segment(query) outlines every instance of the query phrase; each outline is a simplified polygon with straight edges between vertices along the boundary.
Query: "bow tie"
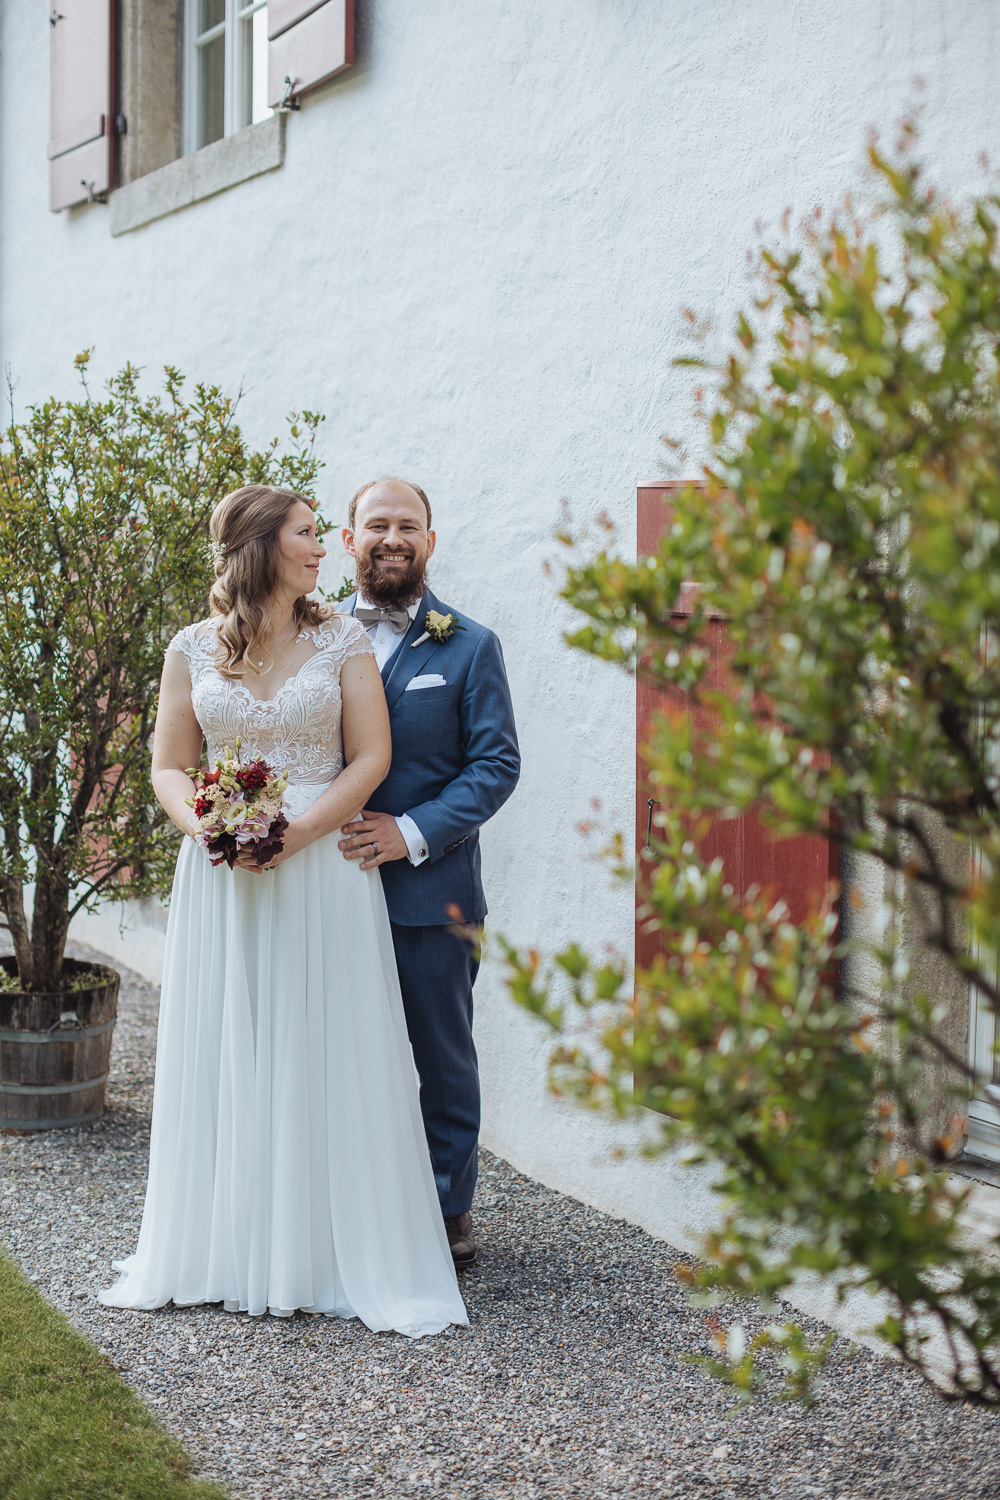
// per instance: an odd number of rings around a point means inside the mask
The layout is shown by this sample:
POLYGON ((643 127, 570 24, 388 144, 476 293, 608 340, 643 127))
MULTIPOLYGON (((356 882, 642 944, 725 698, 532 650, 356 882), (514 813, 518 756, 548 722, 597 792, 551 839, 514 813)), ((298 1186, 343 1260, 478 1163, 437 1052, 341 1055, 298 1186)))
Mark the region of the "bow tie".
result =
POLYGON ((358 605, 355 610, 355 618, 365 626, 377 625, 384 620, 389 623, 395 634, 403 634, 410 624, 410 617, 408 611, 404 609, 390 609, 358 605))

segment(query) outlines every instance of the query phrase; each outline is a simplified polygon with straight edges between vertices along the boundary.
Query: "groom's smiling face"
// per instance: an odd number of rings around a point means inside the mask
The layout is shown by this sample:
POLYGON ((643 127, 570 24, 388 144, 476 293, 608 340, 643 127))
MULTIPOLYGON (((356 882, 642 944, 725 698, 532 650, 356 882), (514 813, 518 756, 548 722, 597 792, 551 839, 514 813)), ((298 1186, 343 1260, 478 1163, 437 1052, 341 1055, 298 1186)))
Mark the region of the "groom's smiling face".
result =
POLYGON ((371 604, 381 607, 407 607, 421 598, 426 588, 426 567, 435 545, 435 533, 427 526, 427 514, 423 501, 410 486, 400 481, 388 480, 372 485, 357 502, 353 528, 344 528, 343 536, 345 548, 356 561, 358 585, 361 592, 371 604))

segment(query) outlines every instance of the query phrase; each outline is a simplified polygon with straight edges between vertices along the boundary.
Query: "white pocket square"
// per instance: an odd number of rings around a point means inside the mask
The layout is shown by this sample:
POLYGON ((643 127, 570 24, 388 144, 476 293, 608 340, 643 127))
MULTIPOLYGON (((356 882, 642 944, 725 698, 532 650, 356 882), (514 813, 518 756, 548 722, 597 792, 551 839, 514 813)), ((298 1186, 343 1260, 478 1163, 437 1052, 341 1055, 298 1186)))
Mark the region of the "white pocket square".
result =
POLYGON ((405 691, 416 690, 447 685, 447 679, 438 672, 414 676, 407 684, 405 691))

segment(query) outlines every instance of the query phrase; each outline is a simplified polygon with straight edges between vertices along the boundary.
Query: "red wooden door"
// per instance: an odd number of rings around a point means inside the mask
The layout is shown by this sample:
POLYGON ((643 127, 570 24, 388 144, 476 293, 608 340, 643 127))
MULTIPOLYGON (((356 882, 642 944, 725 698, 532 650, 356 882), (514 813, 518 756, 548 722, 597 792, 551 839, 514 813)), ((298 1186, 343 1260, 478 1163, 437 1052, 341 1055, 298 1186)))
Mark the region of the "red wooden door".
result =
MULTIPOLYGON (((736 819, 715 818, 698 848, 706 861, 721 857, 727 878, 739 895, 758 884, 786 903, 792 923, 798 923, 821 906, 830 881, 839 879, 839 845, 827 838, 805 835, 777 840, 752 809, 736 819)), ((708 726, 711 717, 707 709, 690 707, 684 693, 665 690, 640 679, 637 685, 636 708, 636 858, 639 874, 650 865, 645 853, 650 817, 650 801, 663 794, 649 784, 643 749, 650 736, 655 714, 680 707, 694 716, 695 728, 708 726)), ((669 520, 671 492, 686 487, 681 482, 639 487, 637 551, 640 557, 653 553, 669 520)), ((726 621, 720 619, 707 621, 705 635, 711 654, 704 685, 720 692, 733 693, 735 684, 727 666, 731 652, 726 621)), ((661 936, 640 921, 636 927, 635 957, 637 965, 647 966, 661 949, 661 936)), ((682 590, 678 615, 691 612, 682 590)), ((656 805, 655 812, 669 814, 669 809, 656 805)))

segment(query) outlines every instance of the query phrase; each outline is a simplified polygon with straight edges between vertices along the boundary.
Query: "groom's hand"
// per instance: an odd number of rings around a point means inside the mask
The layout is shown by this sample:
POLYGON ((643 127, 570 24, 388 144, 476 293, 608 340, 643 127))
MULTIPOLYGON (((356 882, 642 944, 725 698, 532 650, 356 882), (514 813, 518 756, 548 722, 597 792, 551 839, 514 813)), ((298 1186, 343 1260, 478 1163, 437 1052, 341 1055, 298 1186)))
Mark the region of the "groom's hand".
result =
POLYGON ((390 861, 408 857, 407 846, 393 815, 364 809, 361 815, 361 819, 343 826, 342 832, 345 836, 338 844, 347 859, 361 859, 361 869, 371 869, 390 861))

